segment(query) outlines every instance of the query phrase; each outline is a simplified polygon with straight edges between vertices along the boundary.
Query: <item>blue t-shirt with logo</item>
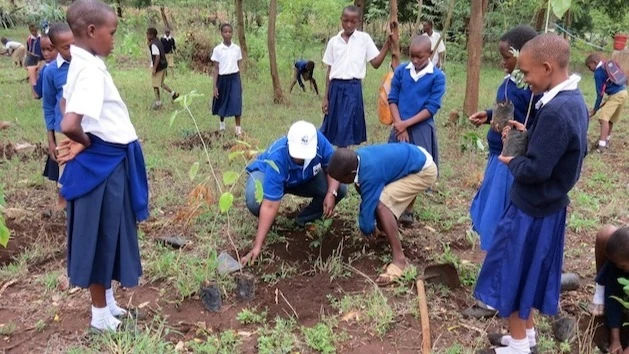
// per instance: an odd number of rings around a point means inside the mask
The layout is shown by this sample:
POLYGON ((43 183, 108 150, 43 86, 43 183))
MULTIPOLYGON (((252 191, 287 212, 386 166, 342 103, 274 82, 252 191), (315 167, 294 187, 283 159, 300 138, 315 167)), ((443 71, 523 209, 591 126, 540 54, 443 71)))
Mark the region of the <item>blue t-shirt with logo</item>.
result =
POLYGON ((264 199, 271 201, 278 201, 282 199, 285 189, 289 188, 293 188, 309 181, 318 173, 323 173, 322 170, 327 168, 330 158, 334 152, 334 148, 321 132, 317 131, 317 155, 311 160, 306 160, 303 166, 294 162, 289 154, 287 137, 282 137, 271 144, 268 149, 259 155, 257 159, 250 164, 247 168, 248 172, 260 171, 265 173, 263 184, 264 199), (268 161, 274 162, 278 169, 277 172, 268 161))

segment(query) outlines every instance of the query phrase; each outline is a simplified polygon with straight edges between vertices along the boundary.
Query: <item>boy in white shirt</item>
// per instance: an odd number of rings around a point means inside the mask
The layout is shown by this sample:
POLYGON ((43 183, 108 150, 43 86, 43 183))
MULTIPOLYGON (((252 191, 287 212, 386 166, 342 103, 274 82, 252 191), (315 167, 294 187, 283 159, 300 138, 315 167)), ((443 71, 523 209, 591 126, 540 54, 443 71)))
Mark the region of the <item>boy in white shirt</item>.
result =
POLYGON ((169 64, 167 60, 163 45, 161 41, 157 36, 157 30, 154 28, 148 28, 146 35, 151 57, 151 62, 152 84, 156 100, 151 108, 155 109, 159 109, 162 104, 160 96, 160 87, 170 94, 171 98, 174 100, 178 98, 179 94, 164 83, 164 80, 167 75, 167 71, 169 64))
POLYGON ((441 36, 440 33, 433 31, 433 22, 430 20, 428 20, 423 23, 423 35, 424 35, 430 38, 432 45, 432 49, 433 55, 431 61, 436 67, 441 69, 443 64, 446 49, 444 40, 441 40, 441 36))
POLYGON ((18 42, 12 41, 4 37, 1 37, 0 41, 4 46, 4 50, 1 54, 6 54, 10 56, 13 60, 15 65, 21 67, 23 66, 24 61, 26 53, 26 49, 25 46, 18 42))
POLYGON ((89 289, 92 302, 91 327, 98 331, 116 331, 121 322, 115 318, 127 314, 125 310, 117 306, 111 287, 112 280, 117 280, 124 288, 137 286, 142 273, 137 234, 137 223, 148 217, 148 184, 143 155, 135 129, 130 120, 128 111, 102 59, 112 53, 118 21, 114 12, 110 6, 98 0, 77 0, 68 8, 67 19, 75 39, 75 45, 71 47, 72 60, 68 70, 67 83, 64 90, 65 112, 60 129, 69 139, 59 145, 58 163, 67 165, 61 179, 61 193, 67 201, 68 261, 68 275, 72 285, 89 289))
POLYGON ((328 67, 326 77, 326 91, 323 99, 322 108, 324 119, 320 130, 333 145, 340 147, 346 147, 352 145, 358 145, 367 140, 363 98, 361 81, 366 75, 366 62, 370 62, 373 67, 378 69, 382 63, 390 47, 390 38, 387 38, 382 50, 378 50, 369 34, 356 30, 361 15, 359 7, 351 5, 344 8, 341 18, 343 30, 329 40, 324 54, 323 61, 328 67))

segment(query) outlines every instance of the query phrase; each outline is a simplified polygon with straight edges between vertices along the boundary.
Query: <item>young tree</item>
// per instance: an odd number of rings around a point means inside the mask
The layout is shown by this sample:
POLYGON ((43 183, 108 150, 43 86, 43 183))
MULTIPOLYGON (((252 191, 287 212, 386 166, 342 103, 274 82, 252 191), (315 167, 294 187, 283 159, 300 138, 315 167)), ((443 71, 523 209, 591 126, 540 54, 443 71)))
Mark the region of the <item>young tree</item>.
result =
POLYGON ((464 103, 464 111, 468 116, 477 111, 479 96, 480 70, 483 41, 483 21, 484 13, 488 6, 488 0, 477 1, 472 1, 471 16, 469 26, 468 55, 467 69, 466 88, 464 103))
POLYGON ((270 0, 269 7, 269 20, 268 25, 267 40, 270 64, 270 68, 274 93, 274 103, 279 104, 284 103, 284 101, 277 64, 276 51, 276 37, 275 30, 277 14, 277 0, 270 0))
POLYGON ((237 28, 239 45, 240 45, 242 53, 244 66, 243 67, 244 71, 246 71, 248 60, 248 51, 246 42, 245 31, 244 17, 243 4, 243 0, 235 0, 235 9, 237 21, 237 28))
POLYGON ((400 48, 399 33, 398 10, 398 0, 390 0, 390 28, 392 32, 392 36, 391 51, 392 55, 391 64, 394 69, 399 65, 400 59, 400 48))

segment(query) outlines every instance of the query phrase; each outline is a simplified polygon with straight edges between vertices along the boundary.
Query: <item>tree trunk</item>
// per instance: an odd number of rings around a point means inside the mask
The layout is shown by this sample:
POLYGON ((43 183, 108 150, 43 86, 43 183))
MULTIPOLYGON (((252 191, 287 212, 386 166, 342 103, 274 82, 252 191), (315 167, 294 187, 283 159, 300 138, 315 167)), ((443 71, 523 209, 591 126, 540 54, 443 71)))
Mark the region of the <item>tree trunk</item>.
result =
POLYGON ((238 38, 239 44, 241 48, 243 59, 243 70, 245 73, 248 65, 248 50, 246 42, 245 31, 244 17, 243 4, 243 0, 235 0, 235 9, 237 20, 237 26, 238 38))
POLYGON ((164 6, 160 6, 160 12, 165 28, 170 29, 172 29, 167 17, 164 6))
POLYGON ((391 67, 395 69, 399 65, 400 57, 400 50, 398 13, 398 0, 390 0, 390 27, 392 34, 391 52, 392 54, 391 63, 391 67))
POLYGON ((276 39, 275 31, 277 12, 277 0, 270 0, 269 9, 269 17, 267 37, 268 50, 270 63, 270 68, 274 93, 273 102, 277 104, 284 103, 284 99, 281 86, 281 83, 277 66, 276 51, 275 43, 276 39))
POLYGON ((466 90, 464 102, 464 112, 469 116, 476 112, 478 107, 481 58, 483 39, 482 35, 483 31, 483 1, 472 1, 469 38, 468 45, 467 80, 466 81, 466 90))
POLYGON ((423 0, 417 0, 418 2, 418 10, 417 19, 416 21, 414 35, 418 35, 422 30, 422 23, 421 18, 423 7, 423 0))
POLYGON ((360 10, 360 16, 359 20, 358 29, 362 31, 363 29, 363 25, 366 7, 366 0, 354 0, 354 5, 358 7, 360 10))
POLYGON ((123 12, 121 2, 121 0, 116 0, 116 6, 117 16, 120 18, 124 17, 123 16, 123 12))

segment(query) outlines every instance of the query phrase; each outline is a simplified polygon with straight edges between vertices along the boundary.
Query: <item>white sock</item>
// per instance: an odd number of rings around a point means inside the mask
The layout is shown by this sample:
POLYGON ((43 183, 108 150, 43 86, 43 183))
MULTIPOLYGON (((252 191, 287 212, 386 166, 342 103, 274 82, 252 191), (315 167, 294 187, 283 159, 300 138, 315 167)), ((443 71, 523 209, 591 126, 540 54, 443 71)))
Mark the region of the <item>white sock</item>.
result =
POLYGON ((110 311, 107 307, 99 308, 92 306, 92 312, 91 327, 103 331, 116 331, 121 322, 111 315, 110 311))
POLYGON ((607 143, 605 140, 599 140, 599 144, 598 142, 599 147, 606 147, 607 143))
POLYGON ((107 306, 112 316, 117 317, 123 316, 127 314, 127 311, 123 309, 118 306, 113 293, 113 290, 114 289, 110 288, 105 291, 107 306))
POLYGON ((530 328, 532 329, 526 329, 526 333, 529 345, 529 347, 533 347, 536 346, 536 332, 534 328, 530 328))
POLYGON ((597 283, 595 287, 595 292, 592 301, 595 305, 604 305, 605 301, 605 286, 597 283))
POLYGON ((242 135, 242 130, 241 126, 236 126, 235 129, 236 134, 240 135, 241 133, 242 135))
POLYGON ((220 130, 225 130, 225 122, 220 122, 220 126, 219 124, 220 130))
POLYGON ((508 348, 512 350, 512 353, 523 354, 529 354, 530 352, 529 342, 528 338, 520 339, 522 340, 517 340, 512 338, 508 348))
POLYGON ((504 346, 509 346, 512 339, 513 338, 509 335, 504 335, 501 339, 501 344, 504 346))

